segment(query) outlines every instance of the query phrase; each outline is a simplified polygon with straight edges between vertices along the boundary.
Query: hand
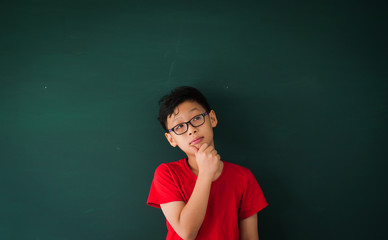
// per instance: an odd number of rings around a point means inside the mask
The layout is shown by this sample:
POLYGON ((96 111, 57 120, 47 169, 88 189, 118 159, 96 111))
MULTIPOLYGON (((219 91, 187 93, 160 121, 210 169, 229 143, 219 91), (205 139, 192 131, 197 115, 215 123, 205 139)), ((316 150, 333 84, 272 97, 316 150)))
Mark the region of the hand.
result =
POLYGON ((198 167, 198 172, 199 170, 198 176, 200 175, 207 176, 213 178, 216 174, 219 168, 219 166, 221 158, 213 146, 206 144, 208 143, 203 143, 198 150, 196 147, 190 146, 191 150, 195 153, 196 160, 198 167))

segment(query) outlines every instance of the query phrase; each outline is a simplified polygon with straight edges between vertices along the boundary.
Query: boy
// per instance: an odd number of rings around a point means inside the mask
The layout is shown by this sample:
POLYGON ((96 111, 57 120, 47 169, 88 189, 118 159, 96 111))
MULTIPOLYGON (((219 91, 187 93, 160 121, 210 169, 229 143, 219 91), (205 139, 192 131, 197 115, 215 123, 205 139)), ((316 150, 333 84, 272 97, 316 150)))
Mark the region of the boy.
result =
POLYGON ((188 157, 178 161, 161 164, 156 170, 147 202, 150 206, 161 208, 166 220, 168 230, 167 239, 205 239, 209 240, 228 239, 246 239, 258 240, 257 213, 268 205, 260 187, 252 173, 247 169, 238 165, 222 161, 214 146, 213 135, 213 128, 216 127, 218 121, 214 112, 210 107, 206 99, 197 89, 190 87, 179 87, 161 99, 158 119, 165 130, 165 136, 172 147, 178 146, 188 157))

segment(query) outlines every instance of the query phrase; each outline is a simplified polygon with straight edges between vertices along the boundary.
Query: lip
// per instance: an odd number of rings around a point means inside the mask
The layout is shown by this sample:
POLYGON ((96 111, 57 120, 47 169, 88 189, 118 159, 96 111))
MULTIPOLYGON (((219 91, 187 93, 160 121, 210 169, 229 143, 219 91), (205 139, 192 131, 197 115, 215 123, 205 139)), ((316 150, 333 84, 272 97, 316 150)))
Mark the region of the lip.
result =
POLYGON ((200 143, 203 139, 203 137, 198 137, 200 138, 197 138, 190 142, 190 145, 194 145, 200 143))

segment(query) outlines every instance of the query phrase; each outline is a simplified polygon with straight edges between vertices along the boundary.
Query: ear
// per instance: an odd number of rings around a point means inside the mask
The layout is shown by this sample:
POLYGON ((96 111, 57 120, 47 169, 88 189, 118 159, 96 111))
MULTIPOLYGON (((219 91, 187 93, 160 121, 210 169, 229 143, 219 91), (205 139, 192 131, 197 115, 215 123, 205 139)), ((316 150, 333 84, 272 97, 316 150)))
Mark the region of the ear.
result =
POLYGON ((211 125, 213 128, 217 126, 218 121, 215 113, 212 109, 209 114, 210 119, 211 123, 211 125))
POLYGON ((172 147, 176 147, 177 145, 177 144, 174 139, 171 135, 170 133, 165 133, 165 136, 168 141, 172 147))

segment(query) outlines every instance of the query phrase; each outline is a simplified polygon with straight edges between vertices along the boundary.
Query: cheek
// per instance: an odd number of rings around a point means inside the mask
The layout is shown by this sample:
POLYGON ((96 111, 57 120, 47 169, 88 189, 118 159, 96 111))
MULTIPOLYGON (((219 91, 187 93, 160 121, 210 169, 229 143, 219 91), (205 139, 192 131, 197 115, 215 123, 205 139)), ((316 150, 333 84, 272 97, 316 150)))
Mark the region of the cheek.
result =
POLYGON ((190 149, 186 146, 178 145, 179 149, 185 153, 188 154, 186 153, 190 152, 190 149))
POLYGON ((181 139, 175 139, 176 146, 180 148, 182 151, 186 152, 189 148, 187 142, 181 139))
POLYGON ((182 144, 182 140, 178 138, 174 138, 174 141, 173 139, 175 146, 181 146, 182 144))

